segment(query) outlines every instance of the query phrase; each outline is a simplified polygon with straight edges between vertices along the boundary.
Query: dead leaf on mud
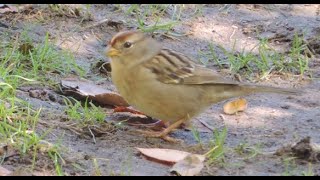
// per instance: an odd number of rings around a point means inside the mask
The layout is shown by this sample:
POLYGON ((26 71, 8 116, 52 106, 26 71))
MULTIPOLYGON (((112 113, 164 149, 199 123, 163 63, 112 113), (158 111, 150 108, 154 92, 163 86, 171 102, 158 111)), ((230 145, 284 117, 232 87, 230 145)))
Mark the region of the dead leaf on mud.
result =
POLYGON ((0 176, 6 176, 10 174, 11 173, 13 173, 7 169, 0 166, 0 176))
POLYGON ((172 167, 170 171, 176 173, 181 176, 193 176, 199 174, 202 169, 203 169, 204 165, 203 163, 205 159, 205 156, 195 155, 196 154, 191 154, 187 156, 182 160, 178 162, 172 167))
POLYGON ((247 107, 247 101, 243 98, 242 98, 232 101, 229 102, 224 105, 223 110, 224 108, 224 113, 227 114, 231 115, 241 111, 244 111, 247 107))
MULTIPOLYGON (((145 156, 150 160, 151 160, 168 165, 172 165, 180 161, 184 160, 187 156, 191 155, 191 153, 177 150, 169 149, 150 148, 135 148, 137 149, 145 156)), ((203 157, 202 155, 193 154, 194 156, 199 158, 200 159, 204 158, 203 157)))
POLYGON ((300 159, 312 162, 320 162, 320 145, 313 143, 311 143, 311 139, 310 137, 306 137, 304 138, 298 142, 292 145, 289 145, 281 148, 277 150, 275 154, 279 156, 281 156, 285 154, 290 154, 300 159))
POLYGON ((120 95, 116 93, 100 87, 87 80, 80 80, 76 78, 68 78, 61 80, 61 82, 62 92, 66 95, 74 96, 75 98, 79 98, 84 99, 88 97, 89 99, 94 101, 100 105, 101 105, 123 106, 128 107, 129 105, 120 95))

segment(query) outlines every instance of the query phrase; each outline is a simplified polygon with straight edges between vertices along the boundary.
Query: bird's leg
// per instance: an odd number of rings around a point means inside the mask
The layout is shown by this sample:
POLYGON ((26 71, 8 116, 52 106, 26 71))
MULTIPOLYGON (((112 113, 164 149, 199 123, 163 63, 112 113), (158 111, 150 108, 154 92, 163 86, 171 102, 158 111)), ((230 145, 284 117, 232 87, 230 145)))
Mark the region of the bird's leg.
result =
POLYGON ((147 131, 137 130, 137 132, 141 133, 148 137, 162 138, 163 139, 170 142, 177 142, 177 140, 168 136, 169 133, 173 130, 179 127, 182 123, 186 121, 186 119, 184 118, 174 123, 162 131, 161 132, 157 132, 147 131))

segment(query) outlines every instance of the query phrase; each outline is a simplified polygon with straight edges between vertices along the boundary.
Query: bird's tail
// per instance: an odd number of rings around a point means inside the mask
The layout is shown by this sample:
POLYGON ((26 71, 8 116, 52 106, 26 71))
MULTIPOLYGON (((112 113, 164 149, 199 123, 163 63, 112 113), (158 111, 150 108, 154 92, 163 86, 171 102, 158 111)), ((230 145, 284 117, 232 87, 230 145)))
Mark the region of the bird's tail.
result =
POLYGON ((240 85, 244 88, 251 89, 249 90, 253 92, 251 93, 277 93, 281 94, 296 95, 301 95, 302 93, 302 91, 297 89, 287 88, 272 87, 268 86, 252 85, 240 85))

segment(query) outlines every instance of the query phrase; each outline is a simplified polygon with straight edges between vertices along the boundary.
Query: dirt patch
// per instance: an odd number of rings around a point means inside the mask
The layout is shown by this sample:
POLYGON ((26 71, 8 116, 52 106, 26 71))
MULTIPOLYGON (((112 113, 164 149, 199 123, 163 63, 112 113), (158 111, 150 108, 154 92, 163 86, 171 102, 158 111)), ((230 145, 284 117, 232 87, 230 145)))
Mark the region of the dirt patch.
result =
MULTIPOLYGON (((133 132, 138 127, 127 125, 138 121, 126 121, 129 116, 112 114, 113 110, 108 108, 103 108, 109 120, 99 126, 84 126, 80 127, 66 116, 64 98, 57 88, 40 85, 21 87, 17 93, 18 97, 30 103, 33 108, 42 108, 37 133, 42 134, 49 130, 45 139, 53 144, 59 144, 62 148, 62 171, 67 175, 170 175, 170 167, 160 164, 148 161, 139 155, 135 147, 148 148, 166 148, 187 151, 194 153, 203 153, 207 151, 206 147, 212 140, 213 135, 205 126, 220 130, 226 126, 228 131, 225 143, 225 155, 222 162, 212 164, 204 168, 201 175, 282 175, 287 172, 296 175, 301 175, 309 169, 308 163, 298 164, 293 168, 288 169, 283 157, 269 154, 283 147, 283 144, 291 144, 304 137, 311 137, 315 144, 320 144, 320 103, 320 99, 319 18, 319 5, 202 5, 200 15, 187 16, 195 12, 196 5, 186 6, 187 11, 181 15, 181 23, 172 28, 173 32, 182 35, 174 38, 158 34, 154 35, 164 46, 187 54, 198 62, 198 51, 210 51, 209 43, 213 43, 217 58, 224 60, 228 58, 219 46, 231 51, 234 47, 235 52, 250 52, 262 38, 268 38, 270 43, 274 46, 276 51, 287 52, 291 45, 295 33, 304 34, 304 38, 309 43, 310 51, 315 55, 309 58, 310 71, 315 79, 292 75, 274 74, 263 80, 255 79, 257 84, 269 85, 283 87, 291 87, 295 86, 304 90, 301 96, 287 96, 275 94, 258 94, 245 97, 248 102, 248 109, 235 115, 223 115, 223 102, 212 106, 205 112, 194 119, 193 124, 199 131, 200 142, 205 145, 201 148, 192 131, 181 129, 174 132, 171 136, 184 140, 183 144, 172 144, 159 139, 147 138, 133 132), (246 147, 244 153, 237 153, 235 149, 241 149, 245 143, 246 147)), ((36 5, 32 8, 18 13, 9 13, 1 15, 0 34, 4 42, 27 29, 30 36, 34 43, 41 43, 48 32, 57 49, 63 49, 71 51, 79 65, 86 70, 85 78, 93 82, 100 87, 112 91, 116 91, 108 75, 110 71, 109 67, 101 68, 101 62, 107 62, 104 52, 107 43, 115 33, 121 30, 136 28, 138 23, 134 13, 128 15, 124 13, 129 11, 130 5, 91 5, 87 11, 76 12, 85 6, 71 7, 62 13, 58 11, 53 12, 47 5, 36 5), (119 10, 120 6, 124 11, 119 10)), ((307 138, 289 149, 299 157, 310 160, 316 158, 319 162, 319 155, 314 155, 307 138)), ((28 155, 24 157, 14 156, 3 161, 2 166, 12 171, 21 166, 31 168, 33 155, 28 155)), ((35 170, 40 171, 56 172, 55 164, 45 156, 39 155, 36 159, 35 170)), ((320 174, 320 164, 311 162, 314 175, 320 174)), ((174 9, 169 9, 164 17, 164 21, 170 19, 174 9)), ((210 68, 218 70, 216 64, 210 60, 206 65, 210 68)), ((54 80, 59 83, 63 76, 51 74, 54 80)), ((139 123, 156 122, 143 118, 139 123)), ((151 17, 146 19, 145 24, 151 24, 151 17)), ((258 54, 257 48, 251 52, 258 54)), ((242 77, 243 82, 249 80, 242 77)))

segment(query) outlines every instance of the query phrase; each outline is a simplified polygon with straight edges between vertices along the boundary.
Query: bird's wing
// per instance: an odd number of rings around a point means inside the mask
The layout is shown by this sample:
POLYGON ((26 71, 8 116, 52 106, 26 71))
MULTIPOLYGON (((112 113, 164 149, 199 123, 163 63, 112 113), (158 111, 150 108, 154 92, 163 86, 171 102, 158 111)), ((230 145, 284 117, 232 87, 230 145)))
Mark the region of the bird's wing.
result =
POLYGON ((222 77, 213 71, 209 69, 196 64, 192 62, 189 58, 182 54, 168 49, 163 49, 159 54, 149 61, 145 62, 144 65, 154 73, 159 81, 169 84, 184 84, 188 85, 213 84, 226 84, 235 85, 239 83, 226 79, 222 77))

